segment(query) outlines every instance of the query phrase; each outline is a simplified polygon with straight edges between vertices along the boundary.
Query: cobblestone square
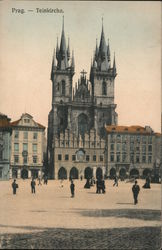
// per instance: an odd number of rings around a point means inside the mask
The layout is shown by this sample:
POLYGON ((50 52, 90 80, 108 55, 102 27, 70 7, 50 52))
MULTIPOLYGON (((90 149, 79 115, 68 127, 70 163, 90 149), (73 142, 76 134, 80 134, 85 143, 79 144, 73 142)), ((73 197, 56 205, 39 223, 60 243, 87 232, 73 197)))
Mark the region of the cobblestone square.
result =
POLYGON ((89 189, 84 189, 85 180, 75 180, 75 197, 71 199, 70 188, 70 182, 67 180, 63 181, 63 188, 60 181, 49 180, 48 185, 39 186, 37 181, 36 194, 31 194, 30 180, 17 180, 19 187, 16 195, 12 195, 11 181, 0 182, 0 196, 1 200, 0 207, 0 248, 11 248, 20 249, 24 248, 49 249, 121 249, 160 249, 161 244, 160 240, 161 230, 161 184, 151 184, 151 189, 143 189, 144 180, 139 180, 140 189, 139 200, 138 204, 134 206, 131 188, 133 183, 123 181, 119 183, 119 187, 113 187, 113 181, 106 180, 106 194, 96 194, 96 187, 94 186, 89 189))

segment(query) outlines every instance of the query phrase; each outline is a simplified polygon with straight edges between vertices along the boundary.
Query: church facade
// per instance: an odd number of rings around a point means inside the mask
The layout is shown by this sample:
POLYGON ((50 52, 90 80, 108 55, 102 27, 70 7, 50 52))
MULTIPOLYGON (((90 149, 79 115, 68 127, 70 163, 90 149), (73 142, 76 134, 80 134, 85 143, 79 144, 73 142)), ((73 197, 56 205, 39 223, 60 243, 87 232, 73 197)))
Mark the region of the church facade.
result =
POLYGON ((52 107, 48 117, 48 140, 47 144, 48 158, 48 170, 50 177, 55 179, 62 178, 78 178, 81 176, 85 177, 93 175, 95 178, 98 173, 103 175, 107 173, 105 152, 106 142, 105 125, 117 125, 118 116, 115 110, 117 105, 114 102, 114 89, 116 73, 115 55, 112 66, 111 64, 109 44, 106 44, 104 30, 102 25, 101 37, 99 46, 96 44, 95 52, 91 66, 89 78, 86 76, 86 72, 83 70, 77 83, 73 84, 73 77, 75 73, 75 66, 74 53, 71 54, 69 43, 66 47, 66 42, 64 28, 64 20, 63 22, 60 46, 57 39, 57 45, 53 57, 51 74, 52 88, 52 107))

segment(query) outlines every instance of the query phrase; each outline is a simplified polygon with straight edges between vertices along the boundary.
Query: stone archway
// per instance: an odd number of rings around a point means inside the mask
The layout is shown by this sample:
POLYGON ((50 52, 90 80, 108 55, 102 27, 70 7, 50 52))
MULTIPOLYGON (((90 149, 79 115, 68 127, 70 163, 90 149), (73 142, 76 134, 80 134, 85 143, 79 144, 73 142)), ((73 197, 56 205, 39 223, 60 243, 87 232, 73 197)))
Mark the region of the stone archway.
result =
POLYGON ((63 167, 61 167, 58 172, 58 179, 67 179, 67 172, 65 168, 63 167))
POLYGON ((110 178, 113 179, 114 179, 115 175, 116 177, 116 172, 115 168, 111 168, 110 171, 110 178))
POLYGON ((121 168, 119 172, 120 179, 121 178, 125 178, 126 176, 126 169, 125 168, 121 168))
POLYGON ((139 178, 139 171, 138 170, 134 168, 134 170, 133 168, 130 172, 130 177, 139 178))
POLYGON ((76 167, 72 167, 70 171, 70 178, 73 179, 78 179, 79 175, 78 173, 78 169, 76 167))
POLYGON ((150 173, 151 175, 151 170, 147 168, 143 170, 143 178, 146 178, 150 173))
POLYGON ((28 179, 28 170, 24 169, 22 169, 21 174, 21 178, 26 179, 28 179))
POLYGON ((12 169, 12 178, 15 178, 13 179, 17 178, 18 173, 17 169, 12 169))
POLYGON ((94 177, 93 176, 93 172, 92 168, 88 167, 86 167, 84 171, 84 178, 86 179, 94 177))
POLYGON ((98 167, 96 171, 96 178, 99 179, 103 177, 103 173, 102 168, 98 167))

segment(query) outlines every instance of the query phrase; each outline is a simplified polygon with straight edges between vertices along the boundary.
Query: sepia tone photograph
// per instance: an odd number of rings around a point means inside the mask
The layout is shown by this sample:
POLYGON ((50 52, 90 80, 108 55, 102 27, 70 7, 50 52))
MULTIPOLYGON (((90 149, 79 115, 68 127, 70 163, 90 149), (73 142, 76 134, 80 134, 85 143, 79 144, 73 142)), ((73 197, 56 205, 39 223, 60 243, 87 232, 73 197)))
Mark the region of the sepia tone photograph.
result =
POLYGON ((161 202, 162 146, 161 123, 161 1, 31 1, 1 0, 0 5, 0 131, 0 249, 65 249, 160 250, 162 246, 161 202))

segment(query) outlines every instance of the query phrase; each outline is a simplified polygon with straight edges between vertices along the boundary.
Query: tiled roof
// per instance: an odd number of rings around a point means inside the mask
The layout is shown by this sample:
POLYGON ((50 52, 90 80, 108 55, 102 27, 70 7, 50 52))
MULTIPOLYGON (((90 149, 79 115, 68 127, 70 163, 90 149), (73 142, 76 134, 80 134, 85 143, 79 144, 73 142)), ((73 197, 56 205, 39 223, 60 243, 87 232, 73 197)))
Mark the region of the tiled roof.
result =
POLYGON ((14 126, 18 125, 18 123, 19 123, 21 119, 17 120, 13 122, 11 122, 11 125, 14 126))
POLYGON ((110 126, 106 126, 105 128, 107 132, 114 132, 129 133, 135 133, 150 134, 154 131, 151 130, 151 127, 149 130, 144 127, 138 125, 128 126, 122 126, 108 125, 110 126))

